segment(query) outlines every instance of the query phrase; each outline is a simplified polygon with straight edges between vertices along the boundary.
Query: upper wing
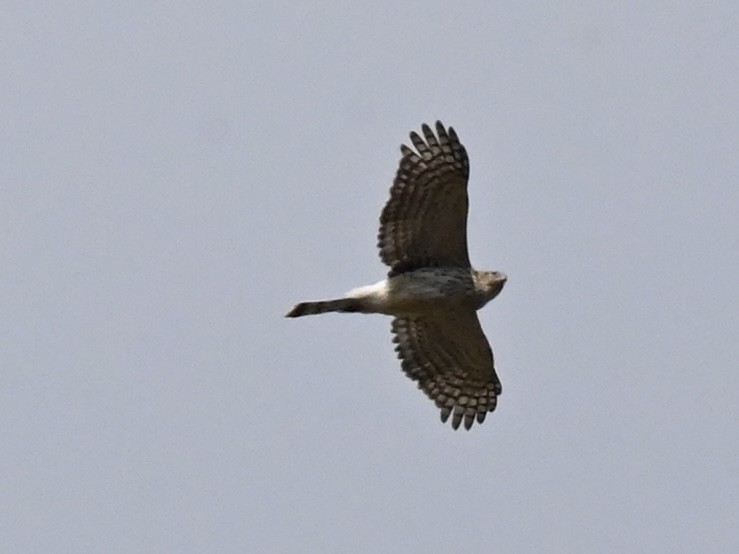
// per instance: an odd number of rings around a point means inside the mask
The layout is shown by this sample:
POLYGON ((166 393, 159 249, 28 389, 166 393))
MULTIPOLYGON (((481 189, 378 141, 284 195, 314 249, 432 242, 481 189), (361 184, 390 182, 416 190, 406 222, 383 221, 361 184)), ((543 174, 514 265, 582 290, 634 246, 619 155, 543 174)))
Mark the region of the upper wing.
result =
POLYGON ((426 266, 469 266, 466 231, 468 207, 467 186, 469 171, 468 157, 453 128, 444 129, 443 123, 436 121, 437 137, 426 123, 422 126, 423 138, 413 131, 409 134, 417 152, 401 144, 402 159, 390 192, 390 197, 381 214, 378 244, 382 261, 391 267, 391 274, 426 266))
POLYGON ((479 323, 476 312, 472 311, 453 310, 428 316, 399 317, 393 320, 392 329, 398 355, 402 362, 402 369, 435 403, 441 410, 441 418, 444 423, 452 414, 452 426, 456 430, 464 418, 464 427, 469 430, 476 418, 479 424, 483 422, 487 413, 495 409, 498 395, 503 391, 495 370, 492 351, 479 323))

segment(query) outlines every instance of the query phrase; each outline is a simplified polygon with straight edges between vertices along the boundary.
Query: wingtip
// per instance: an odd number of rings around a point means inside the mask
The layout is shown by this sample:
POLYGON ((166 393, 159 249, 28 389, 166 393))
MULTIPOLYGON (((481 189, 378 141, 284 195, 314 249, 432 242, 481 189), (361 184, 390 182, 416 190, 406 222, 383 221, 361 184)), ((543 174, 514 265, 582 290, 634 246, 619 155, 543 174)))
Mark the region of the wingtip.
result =
POLYGON ((460 409, 458 405, 454 409, 451 407, 442 407, 440 413, 440 418, 442 423, 446 423, 451 418, 451 426, 455 431, 462 427, 467 431, 471 430, 475 422, 481 423, 485 420, 486 412, 477 412, 460 409))

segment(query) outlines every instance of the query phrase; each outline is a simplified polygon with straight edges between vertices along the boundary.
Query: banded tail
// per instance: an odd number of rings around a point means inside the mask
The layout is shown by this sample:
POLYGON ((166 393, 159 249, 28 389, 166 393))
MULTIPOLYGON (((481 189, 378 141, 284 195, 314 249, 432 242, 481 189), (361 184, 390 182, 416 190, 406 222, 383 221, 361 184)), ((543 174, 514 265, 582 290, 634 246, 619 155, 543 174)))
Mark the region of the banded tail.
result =
POLYGON ((332 312, 361 312, 366 310, 361 299, 355 298, 343 298, 334 300, 320 301, 302 302, 297 304, 284 316, 292 318, 310 315, 315 315, 332 312))

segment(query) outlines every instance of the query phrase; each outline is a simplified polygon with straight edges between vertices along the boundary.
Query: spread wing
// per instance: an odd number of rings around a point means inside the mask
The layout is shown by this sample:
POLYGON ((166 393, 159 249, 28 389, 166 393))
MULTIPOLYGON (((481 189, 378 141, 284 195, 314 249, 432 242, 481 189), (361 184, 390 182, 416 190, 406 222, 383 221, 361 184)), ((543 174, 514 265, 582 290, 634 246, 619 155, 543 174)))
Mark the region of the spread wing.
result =
POLYGON ((405 374, 418 383, 418 387, 441 409, 441 420, 445 423, 451 414, 453 428, 457 429, 463 420, 466 429, 470 429, 476 419, 479 424, 483 422, 487 414, 495 409, 498 395, 502 392, 501 384, 495 371, 492 351, 480 325, 475 311, 455 310, 431 315, 395 318, 392 324, 393 340, 405 374))
POLYGON ((437 121, 435 134, 427 124, 422 125, 423 138, 413 131, 410 135, 415 151, 405 145, 401 146, 402 157, 393 185, 390 190, 390 197, 381 214, 378 245, 382 262, 391 267, 391 275, 421 267, 448 266, 468 267, 470 263, 467 246, 466 230, 468 207, 467 187, 469 172, 469 163, 466 151, 460 142, 453 128, 445 129, 442 123, 437 121))

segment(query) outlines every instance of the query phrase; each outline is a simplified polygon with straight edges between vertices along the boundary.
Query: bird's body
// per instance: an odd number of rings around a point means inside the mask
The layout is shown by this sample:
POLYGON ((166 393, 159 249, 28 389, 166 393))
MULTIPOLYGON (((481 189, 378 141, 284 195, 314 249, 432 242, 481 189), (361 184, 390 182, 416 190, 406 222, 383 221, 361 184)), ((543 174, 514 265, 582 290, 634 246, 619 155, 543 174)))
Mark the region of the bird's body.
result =
POLYGON ((456 430, 462 422, 468 430, 476 420, 481 424, 488 412, 494 410, 501 387, 494 368, 492 353, 475 312, 500 293, 507 279, 503 272, 474 270, 470 265, 466 240, 468 158, 452 127, 447 130, 437 121, 436 136, 426 124, 422 126, 424 138, 413 132, 410 136, 417 151, 401 145, 403 156, 387 203, 381 214, 378 244, 382 260, 391 268, 387 278, 374 284, 354 289, 339 299, 299 303, 288 312, 287 318, 333 312, 378 313, 393 316, 392 331, 403 370, 440 408, 443 422, 452 415, 452 425, 456 430))
POLYGON ((294 317, 332 312, 349 312, 376 313, 394 316, 418 315, 424 313, 433 313, 462 306, 475 310, 480 309, 500 292, 505 276, 499 272, 480 272, 469 268, 447 267, 429 267, 393 275, 374 284, 353 289, 340 299, 298 303, 286 316, 294 317))

